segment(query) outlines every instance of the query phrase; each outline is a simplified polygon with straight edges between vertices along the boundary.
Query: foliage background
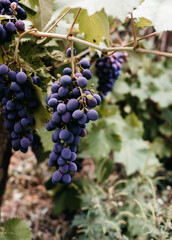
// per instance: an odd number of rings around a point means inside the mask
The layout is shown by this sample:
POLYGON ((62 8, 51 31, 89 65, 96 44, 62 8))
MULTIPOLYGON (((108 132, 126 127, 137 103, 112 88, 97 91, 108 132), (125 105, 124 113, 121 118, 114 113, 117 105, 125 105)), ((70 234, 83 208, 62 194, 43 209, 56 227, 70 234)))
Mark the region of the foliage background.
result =
MULTIPOLYGON (((45 98, 52 83, 56 78, 57 73, 61 74, 64 66, 71 66, 65 54, 65 50, 68 46, 68 42, 48 39, 42 41, 29 37, 24 37, 19 48, 19 58, 23 59, 25 65, 32 67, 42 79, 41 89, 34 87, 42 104, 39 110, 35 115, 37 132, 41 138, 42 144, 38 150, 38 163, 33 163, 44 172, 41 180, 42 173, 36 174, 35 168, 25 175, 35 174, 37 179, 45 182, 47 196, 46 194, 40 197, 51 199, 54 208, 49 212, 50 217, 45 227, 51 235, 51 239, 108 239, 171 239, 172 231, 172 204, 171 200, 172 166, 172 60, 130 52, 124 65, 122 73, 116 83, 113 92, 107 96, 102 105, 98 107, 99 117, 98 121, 88 124, 88 135, 80 142, 78 157, 79 172, 74 176, 72 185, 66 186, 53 186, 49 178, 52 172, 47 166, 47 158, 52 148, 51 133, 46 132, 45 123, 50 117, 45 105, 45 98), (55 226, 51 230, 52 219, 57 219, 55 226), (63 229, 63 225, 68 226, 68 230, 63 229)), ((168 20, 168 11, 164 17, 161 4, 151 0, 154 7, 150 18, 146 0, 143 5, 139 5, 140 1, 134 0, 129 4, 119 4, 116 10, 106 3, 102 11, 102 2, 97 6, 97 2, 83 1, 82 3, 75 1, 52 1, 22 0, 23 7, 27 10, 29 21, 25 21, 28 27, 33 24, 41 31, 46 31, 60 13, 70 6, 76 8, 65 17, 53 31, 57 33, 67 34, 77 10, 78 4, 83 5, 83 9, 73 30, 74 35, 92 43, 109 45, 111 40, 118 45, 118 37, 124 42, 129 42, 132 38, 131 24, 129 19, 122 23, 128 13, 134 6, 140 6, 135 12, 137 30, 137 34, 145 34, 153 31, 152 24, 158 31, 171 30, 171 24, 168 20), (109 39, 109 30, 116 29, 112 33, 109 39), (161 17, 161 24, 155 22, 161 17), (150 26, 145 29, 139 28, 150 26), (108 17, 106 13, 113 16, 108 17), (114 17, 119 17, 113 21, 114 17)), ((8 232, 24 231, 25 239, 31 239, 31 234, 24 224, 18 219, 8 220, 2 229, 0 239, 16 240, 8 232)), ((139 45, 148 49, 154 48, 166 51, 170 50, 169 33, 164 32, 153 40, 144 40, 139 45)), ((92 62, 93 82, 96 91, 97 81, 95 64, 98 52, 91 51, 86 57, 92 62)), ((33 232, 35 222, 31 218, 33 239, 42 239, 44 231, 33 232)), ((86 49, 85 47, 75 43, 77 54, 86 49)), ((38 219, 41 227, 43 226, 43 221, 38 219)), ((34 211, 30 205, 28 211, 34 211)), ((34 207, 38 208, 38 200, 34 207)), ((28 221, 27 216, 21 216, 28 221)), ((37 181, 36 186, 42 185, 37 181)), ((11 47, 12 54, 15 47, 11 47)), ((18 187, 16 181, 13 186, 18 187)), ((2 218, 4 222, 8 218, 2 218)), ((45 235, 48 240, 49 235, 45 235)), ((14 173, 12 173, 9 182, 14 173)))

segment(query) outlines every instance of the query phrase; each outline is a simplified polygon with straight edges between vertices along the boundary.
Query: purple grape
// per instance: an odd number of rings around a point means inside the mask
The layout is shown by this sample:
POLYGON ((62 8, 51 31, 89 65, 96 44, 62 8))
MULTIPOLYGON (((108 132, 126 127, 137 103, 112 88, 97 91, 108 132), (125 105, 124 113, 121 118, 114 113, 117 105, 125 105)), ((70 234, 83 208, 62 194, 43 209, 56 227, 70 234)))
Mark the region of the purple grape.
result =
POLYGON ((59 134, 59 138, 62 140, 67 140, 68 139, 70 135, 69 136, 69 131, 65 129, 64 129, 62 130, 61 130, 59 134))
POLYGON ((25 20, 27 17, 27 15, 23 8, 18 5, 16 9, 17 14, 17 18, 23 20, 25 20))
POLYGON ((72 144, 74 140, 74 136, 70 131, 69 133, 69 137, 66 141, 67 144, 72 144))
POLYGON ((60 143, 55 143, 53 150, 55 153, 60 153, 62 151, 63 147, 64 146, 60 143))
POLYGON ((61 152, 61 155, 63 159, 69 160, 71 157, 71 150, 68 148, 63 148, 61 152))
POLYGON ((4 126, 7 130, 11 130, 13 128, 14 124, 13 122, 7 119, 5 119, 4 122, 4 126))
POLYGON ((68 172, 69 166, 68 168, 68 164, 66 164, 62 166, 59 166, 59 169, 61 173, 65 173, 68 172))
POLYGON ((16 79, 16 72, 14 71, 10 71, 9 73, 8 71, 8 76, 11 81, 15 81, 16 79))
POLYGON ((12 100, 9 100, 6 104, 6 106, 7 110, 11 111, 15 109, 15 105, 12 100))
POLYGON ((17 82, 21 85, 25 83, 27 80, 27 75, 23 72, 19 72, 18 74, 17 72, 16 78, 17 82))
POLYGON ((19 123, 15 123, 14 127, 14 131, 17 133, 21 133, 23 130, 23 128, 21 124, 19 123))
POLYGON ((26 138, 22 138, 20 142, 21 147, 24 148, 28 148, 30 144, 30 143, 29 139, 25 137, 26 138))
POLYGON ((76 110, 77 108, 78 110, 79 104, 78 100, 77 100, 73 98, 69 100, 67 104, 67 109, 72 112, 76 110))
POLYGON ((86 59, 82 59, 80 62, 82 68, 86 69, 90 68, 90 64, 86 59))
POLYGON ((81 127, 78 125, 73 125, 75 124, 71 125, 70 130, 74 135, 79 135, 81 132, 81 127))
POLYGON ((26 118, 22 118, 21 121, 21 125, 25 128, 28 126, 29 122, 30 121, 26 118))
POLYGON ((61 166, 65 165, 66 163, 66 161, 60 156, 57 160, 58 165, 61 166))
POLYGON ((26 109, 22 108, 24 109, 19 110, 18 113, 18 114, 21 118, 25 117, 27 112, 26 113, 26 109))
POLYGON ((0 64, 0 75, 4 75, 8 73, 8 67, 6 65, 2 64, 1 66, 0 64))
POLYGON ((49 159, 51 159, 52 161, 56 161, 57 160, 59 156, 54 152, 52 152, 51 154, 50 152, 49 159))
POLYGON ((78 134, 76 137, 75 135, 74 142, 73 143, 77 145, 80 143, 80 136, 78 134))
POLYGON ((55 123, 59 123, 61 121, 61 117, 58 112, 54 112, 52 118, 52 119, 55 123))
POLYGON ((72 117, 70 112, 67 112, 63 114, 62 117, 62 121, 65 123, 69 123, 70 122, 72 117))
POLYGON ((87 115, 85 114, 83 114, 82 118, 78 120, 78 123, 81 125, 85 124, 87 121, 87 115))
POLYGON ((76 119, 81 119, 83 116, 83 114, 81 110, 75 110, 72 115, 73 118, 76 119))
POLYGON ((15 82, 12 82, 11 85, 11 90, 15 92, 20 92, 21 91, 21 87, 15 82))
POLYGON ((58 82, 54 82, 51 88, 52 93, 57 93, 59 88, 60 88, 60 84, 59 86, 58 82))
POLYGON ((68 170, 69 168, 69 171, 74 172, 78 171, 77 170, 77 165, 75 163, 71 162, 69 164, 68 170))
POLYGON ((101 98, 99 94, 94 94, 93 96, 97 101, 97 105, 100 105, 101 103, 101 98))
POLYGON ((63 75, 65 76, 62 76, 60 82, 62 86, 70 86, 71 82, 71 77, 67 75, 63 75))
POLYGON ((58 171, 56 171, 55 173, 54 171, 52 178, 52 182, 55 184, 59 182, 62 178, 63 175, 58 171))
POLYGON ((15 147, 19 147, 20 145, 20 139, 14 139, 16 140, 12 140, 12 146, 15 147))
POLYGON ((64 67, 63 73, 64 75, 68 75, 71 76, 72 72, 71 68, 67 68, 69 67, 65 68, 64 67))
POLYGON ((72 91, 72 93, 73 97, 78 98, 81 94, 79 88, 74 88, 72 91))
POLYGON ((97 102, 96 98, 93 97, 92 99, 87 99, 87 105, 90 107, 96 107, 97 106, 97 102))
POLYGON ((25 26, 24 22, 18 20, 17 22, 16 20, 15 26, 18 30, 23 31, 25 30, 25 26))
POLYGON ((80 73, 76 73, 75 76, 77 78, 82 77, 84 76, 80 73))
POLYGON ((14 120, 16 117, 16 113, 14 112, 10 112, 9 114, 8 112, 7 118, 10 120, 14 120))
POLYGON ((31 141, 33 141, 33 137, 32 133, 25 133, 25 137, 29 139, 31 141))
POLYGON ((76 153, 77 149, 77 145, 75 144, 71 144, 70 147, 71 151, 75 153, 76 153))
POLYGON ((80 135, 81 137, 85 137, 87 134, 86 130, 83 128, 82 127, 80 135))
POLYGON ((74 152, 73 151, 71 157, 70 161, 75 161, 76 159, 76 153, 74 152))
POLYGON ((56 143, 57 142, 59 138, 59 134, 61 130, 59 129, 55 130, 55 131, 52 136, 52 141, 56 143))
POLYGON ((88 69, 84 69, 84 71, 82 73, 83 76, 88 80, 92 78, 92 72, 88 69))
POLYGON ((57 112, 60 114, 64 114, 66 111, 66 105, 64 103, 60 103, 57 107, 57 112))
POLYGON ((69 92, 68 88, 67 88, 63 86, 61 86, 58 91, 58 94, 59 98, 63 98, 62 99, 66 98, 69 92))
POLYGON ((84 77, 79 77, 77 80, 77 85, 82 88, 85 88, 86 87, 88 83, 86 78, 84 77))
MULTIPOLYGON (((66 53, 68 57, 71 57, 71 48, 68 48, 66 53)), ((73 49, 73 53, 74 57, 76 55, 76 51, 74 47, 73 49)))
POLYGON ((57 106, 57 99, 56 98, 52 98, 48 101, 48 105, 51 107, 57 106))
POLYGON ((71 176, 68 174, 64 174, 62 178, 63 183, 68 184, 71 182, 71 176))
POLYGON ((15 24, 12 22, 8 22, 5 26, 5 27, 8 32, 13 34, 14 32, 15 34, 15 24))
POLYGON ((96 110, 91 109, 87 114, 88 119, 94 121, 98 119, 98 114, 96 110))

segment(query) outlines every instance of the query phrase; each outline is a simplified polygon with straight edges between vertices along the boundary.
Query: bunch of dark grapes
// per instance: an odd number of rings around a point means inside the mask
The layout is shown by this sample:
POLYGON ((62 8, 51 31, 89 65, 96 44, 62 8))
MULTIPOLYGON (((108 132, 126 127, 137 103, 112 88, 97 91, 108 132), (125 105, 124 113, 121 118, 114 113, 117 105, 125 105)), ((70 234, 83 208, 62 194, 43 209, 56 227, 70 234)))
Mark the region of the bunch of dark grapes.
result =
POLYGON ((14 34, 16 33, 16 29, 20 31, 24 31, 25 29, 25 24, 21 21, 19 19, 23 20, 27 18, 27 15, 25 11, 19 4, 18 0, 0 0, 0 14, 5 15, 9 15, 12 17, 11 21, 9 21, 6 19, 2 20, 0 26, 0 44, 4 44, 6 42, 11 42, 14 34))
MULTIPOLYGON (((90 80, 92 76, 90 69, 90 64, 85 58, 79 62, 81 72, 76 72, 73 78, 72 75, 72 70, 69 68, 65 68, 63 71, 63 75, 58 81, 54 82, 51 88, 52 93, 48 95, 46 101, 49 107, 53 109, 52 119, 47 123, 46 128, 49 131, 55 130, 52 137, 52 141, 56 144, 54 144, 53 152, 49 155, 49 166, 55 166, 57 170, 53 173, 52 181, 54 184, 58 183, 70 183, 71 179, 70 172, 77 172, 77 165, 75 164, 77 147, 80 141, 80 137, 85 137, 87 133, 85 129, 87 124, 90 120, 94 121, 98 119, 98 114, 96 110, 92 109, 101 103, 101 98, 98 94, 94 94, 93 90, 88 90, 87 87, 88 80, 90 80)), ((71 53, 69 49, 67 53, 69 57, 71 53)))
POLYGON ((28 148, 31 143, 33 139, 33 128, 35 121, 32 115, 33 111, 40 105, 37 99, 35 99, 35 92, 33 86, 29 80, 25 72, 17 70, 18 71, 10 71, 6 65, 0 65, 0 101, 2 105, 2 112, 5 118, 4 122, 4 126, 9 132, 9 138, 11 139, 14 152, 19 150, 25 153, 28 151, 28 148))
POLYGON ((97 71, 96 72, 97 75, 99 80, 97 89, 102 98, 109 92, 113 90, 113 87, 115 82, 118 78, 121 72, 123 60, 127 55, 126 53, 121 53, 117 52, 112 55, 113 56, 107 57, 102 57, 97 59, 96 66, 97 71))

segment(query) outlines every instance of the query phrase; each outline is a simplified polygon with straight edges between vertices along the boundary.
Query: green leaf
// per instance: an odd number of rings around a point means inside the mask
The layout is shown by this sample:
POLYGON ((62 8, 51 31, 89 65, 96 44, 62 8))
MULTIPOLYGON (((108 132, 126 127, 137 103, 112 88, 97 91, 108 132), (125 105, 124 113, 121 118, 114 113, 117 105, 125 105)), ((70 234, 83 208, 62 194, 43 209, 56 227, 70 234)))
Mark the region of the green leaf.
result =
POLYGON ((40 128, 38 132, 39 135, 41 139, 41 141, 43 145, 44 150, 45 152, 48 151, 52 151, 53 149, 54 144, 51 139, 52 139, 53 131, 48 131, 45 129, 45 125, 44 127, 40 128))
POLYGON ((22 222, 20 218, 12 218, 14 219, 9 219, 4 227, 3 231, 4 232, 0 233, 0 240, 31 240, 31 232, 29 227, 28 227, 26 222, 22 222))
POLYGON ((152 26, 152 22, 149 20, 143 17, 141 17, 140 19, 139 17, 138 23, 137 21, 135 25, 139 28, 144 28, 150 26, 152 26))
POLYGON ((47 109, 43 100, 43 95, 41 89, 35 85, 34 86, 34 90, 35 88, 36 95, 39 101, 39 107, 35 110, 37 111, 34 111, 33 115, 35 119, 35 129, 39 129, 38 130, 42 128, 43 127, 45 128, 46 123, 51 119, 51 116, 47 109))
POLYGON ((36 16, 35 27, 39 30, 43 30, 43 29, 46 25, 50 19, 53 14, 54 0, 39 0, 39 8, 38 12, 36 16))
POLYGON ((115 152, 115 162, 119 162, 124 164, 126 168, 126 171, 127 175, 130 175, 138 171, 144 172, 146 175, 153 174, 153 171, 152 174, 149 168, 154 166, 154 170, 156 165, 158 166, 158 159, 156 159, 154 154, 150 152, 148 142, 146 142, 141 139, 129 139, 125 141, 124 140, 122 144, 121 151, 119 152, 115 152))
POLYGON ((114 124, 106 124, 108 123, 104 120, 100 120, 97 126, 93 126, 93 130, 89 133, 87 138, 88 146, 88 150, 93 158, 98 161, 99 161, 102 159, 107 157, 112 150, 114 150, 118 151, 120 148, 121 144, 121 140, 120 136, 116 134, 115 129, 116 131, 116 125, 114 124))
POLYGON ((172 136, 172 122, 170 123, 167 122, 165 123, 161 125, 160 124, 159 130, 161 133, 162 134, 168 137, 172 136))
POLYGON ((103 42, 104 37, 105 38, 107 42, 108 45, 109 43, 109 22, 107 16, 104 11, 104 10, 99 11, 101 12, 96 12, 96 13, 90 16, 88 14, 86 10, 81 10, 81 11, 77 19, 76 23, 79 23, 79 29, 80 33, 84 33, 84 40, 88 41, 95 44, 99 45, 100 42, 103 42))
POLYGON ((165 141, 164 139, 160 137, 156 137, 153 142, 151 146, 152 149, 155 153, 157 155, 161 158, 166 157, 170 157, 172 153, 171 144, 166 142, 165 141))

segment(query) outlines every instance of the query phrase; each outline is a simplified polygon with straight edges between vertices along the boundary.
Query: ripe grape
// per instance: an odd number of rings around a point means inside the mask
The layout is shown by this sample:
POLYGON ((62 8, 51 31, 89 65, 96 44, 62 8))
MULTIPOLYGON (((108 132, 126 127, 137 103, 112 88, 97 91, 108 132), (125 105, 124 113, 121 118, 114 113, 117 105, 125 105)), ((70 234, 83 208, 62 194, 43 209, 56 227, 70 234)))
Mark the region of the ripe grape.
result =
POLYGON ((115 82, 118 78, 121 72, 121 71, 123 60, 127 55, 126 53, 121 53, 117 52, 112 55, 113 56, 108 57, 104 57, 98 58, 96 63, 97 75, 99 79, 97 90, 99 91, 102 98, 104 98, 105 94, 106 96, 108 92, 113 90, 113 87, 115 82))
MULTIPOLYGON (((69 68, 65 68, 63 71, 63 75, 60 79, 53 83, 51 89, 51 93, 47 96, 46 101, 47 105, 52 108, 52 119, 47 123, 46 128, 48 131, 55 130, 52 136, 52 140, 55 144, 54 145, 52 155, 50 155, 48 165, 56 167, 57 171, 53 174, 52 181, 55 184, 59 182, 62 183, 66 183, 66 184, 71 182, 71 178, 70 174, 77 171, 77 165, 73 163, 76 159, 76 155, 77 147, 80 141, 80 136, 85 137, 87 133, 85 129, 86 123, 90 120, 95 120, 98 118, 98 114, 93 108, 101 103, 101 97, 97 94, 92 94, 92 91, 85 89, 87 85, 88 81, 92 76, 90 69, 89 71, 90 63, 86 59, 82 59, 79 64, 81 71, 74 74, 74 77, 72 77, 72 70, 69 68), (57 180, 55 176, 60 176, 57 180), (57 154, 54 158, 51 157, 57 154)), ((69 55, 72 50, 68 50, 69 55)))

